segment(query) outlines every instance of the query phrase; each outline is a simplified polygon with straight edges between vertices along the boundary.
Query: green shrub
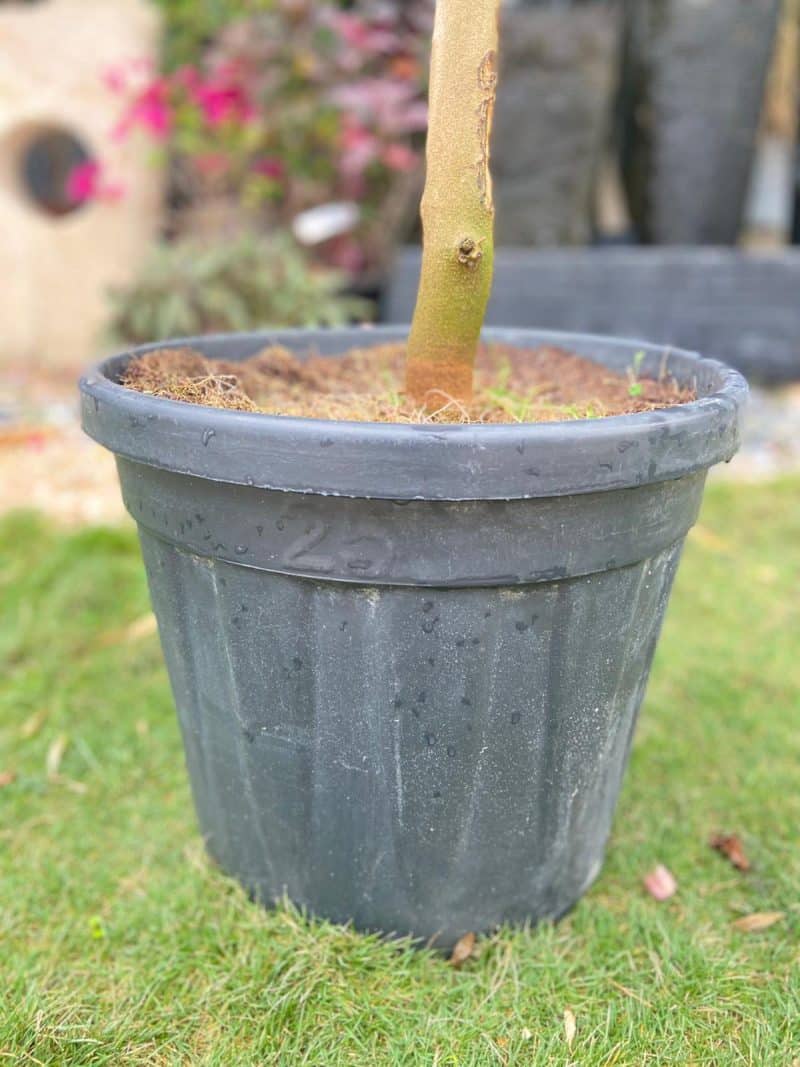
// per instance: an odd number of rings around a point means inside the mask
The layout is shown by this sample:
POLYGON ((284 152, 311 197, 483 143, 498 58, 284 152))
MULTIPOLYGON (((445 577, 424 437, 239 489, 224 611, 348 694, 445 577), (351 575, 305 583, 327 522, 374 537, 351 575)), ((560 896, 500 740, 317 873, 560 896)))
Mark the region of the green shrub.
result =
POLYGON ((212 244, 188 240, 158 246, 145 264, 138 279, 128 287, 112 292, 113 312, 112 329, 116 342, 133 344, 204 333, 242 331, 275 326, 331 326, 369 317, 371 307, 366 301, 341 293, 341 278, 335 273, 312 268, 301 248, 285 233, 276 233, 261 239, 248 235, 212 244))
POLYGON ((162 10, 165 26, 164 53, 164 65, 167 70, 173 70, 183 65, 195 63, 200 53, 208 46, 219 31, 235 20, 245 16, 271 10, 276 6, 275 0, 156 0, 157 6, 162 10))

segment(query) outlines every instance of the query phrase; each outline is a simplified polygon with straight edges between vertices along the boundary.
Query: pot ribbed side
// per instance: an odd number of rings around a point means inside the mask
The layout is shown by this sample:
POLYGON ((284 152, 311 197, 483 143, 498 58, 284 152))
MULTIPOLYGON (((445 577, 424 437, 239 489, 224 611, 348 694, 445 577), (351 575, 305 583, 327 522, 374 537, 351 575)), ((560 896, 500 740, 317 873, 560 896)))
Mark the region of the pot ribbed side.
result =
POLYGON ((144 555, 182 729, 195 802, 202 830, 213 856, 265 903, 285 894, 311 912, 364 929, 414 934, 446 947, 467 930, 487 930, 504 922, 558 916, 571 906, 599 871, 637 715, 683 539, 639 563, 574 578, 509 587, 423 588, 332 582, 275 573, 195 555, 140 527, 144 555))

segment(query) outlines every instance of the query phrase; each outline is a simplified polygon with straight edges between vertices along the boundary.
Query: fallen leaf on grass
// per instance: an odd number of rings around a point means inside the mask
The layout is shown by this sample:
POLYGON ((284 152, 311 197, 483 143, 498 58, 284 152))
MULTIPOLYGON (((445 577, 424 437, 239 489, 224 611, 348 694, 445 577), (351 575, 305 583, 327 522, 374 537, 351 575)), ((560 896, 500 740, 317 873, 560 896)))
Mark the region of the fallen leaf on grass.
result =
POLYGON ((62 760, 68 744, 68 737, 64 734, 59 734, 50 745, 47 752, 46 761, 46 770, 47 778, 52 781, 58 776, 62 760))
POLYGON ((0 771, 0 788, 6 787, 12 784, 16 781, 17 775, 14 771, 7 770, 5 771, 0 771))
POLYGON ((576 1035, 577 1028, 575 1015, 568 1007, 563 1013, 565 1037, 568 1048, 571 1049, 576 1035))
POLYGON ((66 734, 60 734, 49 746, 46 758, 46 773, 47 779, 51 784, 63 786, 69 791, 78 795, 85 795, 88 791, 88 787, 83 783, 66 777, 60 774, 61 763, 69 742, 66 734))
POLYGON ((110 631, 101 637, 97 646, 103 648, 116 645, 135 642, 145 638, 157 632, 157 622, 154 614, 150 612, 123 628, 110 631))
POLYGON ((734 867, 742 871, 749 871, 751 864, 746 855, 740 838, 735 834, 723 834, 719 833, 713 835, 709 841, 710 847, 724 855, 734 867))
POLYGON ((653 898, 659 901, 664 901, 672 897, 677 891, 677 881, 671 872, 663 864, 658 864, 643 880, 644 887, 653 898))
POLYGON ((626 986, 610 978, 608 980, 610 984, 619 990, 625 995, 638 1001, 648 1007, 652 1009, 652 1004, 644 998, 626 986))
POLYGON ((32 714, 22 725, 19 730, 20 738, 27 740, 33 738, 40 730, 44 724, 49 714, 47 709, 42 709, 32 714))
POLYGON ((732 926, 741 932, 752 933, 763 931, 785 918, 785 912, 772 911, 772 912, 754 913, 733 921, 732 926))
POLYGON ((474 932, 468 932, 461 937, 456 943, 452 951, 450 958, 451 965, 455 967, 459 967, 471 957, 474 951, 476 942, 476 936, 474 932))
POLYGON ((88 791, 88 787, 85 783, 64 777, 65 776, 57 775, 51 779, 51 783, 62 786, 74 794, 84 796, 88 791))

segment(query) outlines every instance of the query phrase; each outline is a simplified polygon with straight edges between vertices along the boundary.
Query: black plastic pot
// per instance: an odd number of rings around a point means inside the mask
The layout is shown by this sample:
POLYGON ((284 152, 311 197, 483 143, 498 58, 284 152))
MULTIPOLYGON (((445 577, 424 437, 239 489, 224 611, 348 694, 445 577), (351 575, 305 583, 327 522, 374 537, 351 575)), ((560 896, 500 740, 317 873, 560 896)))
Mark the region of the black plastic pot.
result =
MULTIPOLYGON (((667 370, 683 382, 696 381, 700 400, 671 410, 595 421, 509 426, 376 425, 283 418, 221 411, 145 397, 115 383, 132 354, 108 360, 81 382, 84 429, 116 453, 125 503, 138 524, 155 609, 181 723, 196 806, 211 855, 264 903, 286 894, 313 913, 364 928, 429 938, 446 947, 466 931, 560 915, 576 901, 599 872, 635 721, 684 536, 696 518, 708 466, 734 454, 746 385, 736 371, 684 352, 592 337, 496 330, 487 335, 524 347, 554 342, 622 370, 644 349, 643 374, 667 370)), ((401 337, 403 330, 297 332, 210 338, 188 342, 210 355, 240 360, 271 342, 334 355, 351 346, 401 337)))

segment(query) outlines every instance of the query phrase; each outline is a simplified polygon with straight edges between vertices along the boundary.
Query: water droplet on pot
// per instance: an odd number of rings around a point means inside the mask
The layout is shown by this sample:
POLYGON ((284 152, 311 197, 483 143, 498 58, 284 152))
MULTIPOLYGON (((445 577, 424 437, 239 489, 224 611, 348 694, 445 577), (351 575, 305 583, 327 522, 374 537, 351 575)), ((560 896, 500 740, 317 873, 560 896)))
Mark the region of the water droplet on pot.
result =
POLYGON ((242 555, 246 554, 249 550, 248 546, 239 545, 235 545, 235 551, 237 555, 242 555))
POLYGON ((204 446, 208 446, 210 441, 216 434, 216 430, 208 428, 204 430, 202 436, 202 442, 204 446))

